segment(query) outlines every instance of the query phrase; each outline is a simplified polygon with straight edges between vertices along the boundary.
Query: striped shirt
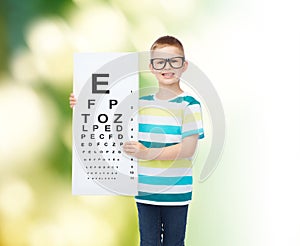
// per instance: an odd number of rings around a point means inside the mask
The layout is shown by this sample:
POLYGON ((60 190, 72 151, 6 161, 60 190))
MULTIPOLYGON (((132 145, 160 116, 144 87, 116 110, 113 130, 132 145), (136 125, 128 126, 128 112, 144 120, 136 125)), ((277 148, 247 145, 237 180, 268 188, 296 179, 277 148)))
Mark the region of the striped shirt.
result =
MULTIPOLYGON (((198 134, 200 139, 204 137, 201 106, 199 102, 193 97, 184 91, 183 93, 169 100, 161 100, 152 95, 141 97, 139 101, 139 142, 149 148, 161 148, 177 144, 181 142, 183 138, 196 134, 198 134)), ((192 197, 192 164, 191 159, 179 159, 175 160, 148 160, 150 161, 139 160, 138 171, 138 195, 135 197, 137 202, 158 205, 182 205, 189 204, 192 197)))

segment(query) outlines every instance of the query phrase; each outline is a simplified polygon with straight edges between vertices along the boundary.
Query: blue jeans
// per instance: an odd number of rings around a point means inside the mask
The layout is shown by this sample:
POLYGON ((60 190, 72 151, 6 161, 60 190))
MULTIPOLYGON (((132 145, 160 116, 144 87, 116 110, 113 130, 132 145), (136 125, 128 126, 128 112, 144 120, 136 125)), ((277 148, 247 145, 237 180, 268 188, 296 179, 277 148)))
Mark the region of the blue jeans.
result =
POLYGON ((187 214, 188 210, 188 205, 178 206, 168 206, 152 205, 137 203, 139 223, 140 237, 140 246, 184 246, 185 233, 186 229, 187 214))

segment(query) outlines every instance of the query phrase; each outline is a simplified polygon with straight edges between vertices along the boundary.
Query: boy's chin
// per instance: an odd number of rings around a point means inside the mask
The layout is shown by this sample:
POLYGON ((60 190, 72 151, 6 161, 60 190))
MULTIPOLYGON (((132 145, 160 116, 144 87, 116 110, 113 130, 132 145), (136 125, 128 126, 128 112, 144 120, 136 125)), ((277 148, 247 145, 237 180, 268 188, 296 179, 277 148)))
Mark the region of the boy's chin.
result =
POLYGON ((159 80, 159 84, 164 85, 172 85, 180 83, 179 82, 179 80, 175 78, 171 78, 173 79, 163 79, 159 80))

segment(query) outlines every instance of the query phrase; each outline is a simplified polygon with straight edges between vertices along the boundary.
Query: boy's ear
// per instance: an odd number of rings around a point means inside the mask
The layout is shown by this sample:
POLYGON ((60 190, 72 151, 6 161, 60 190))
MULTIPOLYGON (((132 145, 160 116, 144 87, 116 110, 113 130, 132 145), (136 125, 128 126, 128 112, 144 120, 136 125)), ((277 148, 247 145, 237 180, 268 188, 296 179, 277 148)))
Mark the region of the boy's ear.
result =
POLYGON ((184 72, 187 70, 188 66, 188 61, 185 60, 184 62, 183 71, 184 72))
POLYGON ((153 73, 154 75, 154 70, 152 65, 153 64, 149 63, 149 68, 152 74, 153 73))

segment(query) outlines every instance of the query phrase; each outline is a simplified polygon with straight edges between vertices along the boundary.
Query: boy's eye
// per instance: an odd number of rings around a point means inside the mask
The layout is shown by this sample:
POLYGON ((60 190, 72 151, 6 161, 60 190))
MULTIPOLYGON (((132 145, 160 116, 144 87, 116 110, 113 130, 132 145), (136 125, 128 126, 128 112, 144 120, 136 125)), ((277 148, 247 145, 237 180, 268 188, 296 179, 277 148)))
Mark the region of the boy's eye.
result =
POLYGON ((178 59, 171 59, 171 61, 170 59, 171 63, 179 63, 181 61, 178 59))

